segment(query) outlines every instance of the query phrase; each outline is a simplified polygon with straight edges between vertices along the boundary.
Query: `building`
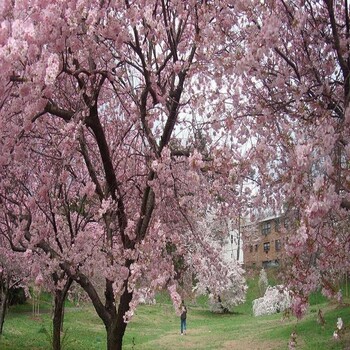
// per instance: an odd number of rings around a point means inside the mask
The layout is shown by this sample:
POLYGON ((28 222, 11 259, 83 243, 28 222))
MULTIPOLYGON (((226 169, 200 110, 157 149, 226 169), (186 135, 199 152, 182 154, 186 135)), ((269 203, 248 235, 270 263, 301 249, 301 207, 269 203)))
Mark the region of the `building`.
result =
POLYGON ((237 262, 243 263, 243 247, 242 238, 240 232, 240 231, 241 230, 230 227, 226 241, 224 247, 224 255, 227 261, 234 260, 239 261, 237 262))
POLYGON ((225 217, 216 217, 213 212, 208 212, 206 216, 205 225, 211 232, 212 237, 214 242, 219 243, 223 250, 223 255, 226 261, 229 262, 235 260, 243 264, 243 244, 240 226, 240 219, 235 220, 225 217))
POLYGON ((254 223, 248 223, 242 227, 243 247, 244 265, 247 266, 265 267, 276 266, 280 266, 285 256, 285 244, 288 239, 289 219, 284 216, 270 216, 258 221, 254 223))

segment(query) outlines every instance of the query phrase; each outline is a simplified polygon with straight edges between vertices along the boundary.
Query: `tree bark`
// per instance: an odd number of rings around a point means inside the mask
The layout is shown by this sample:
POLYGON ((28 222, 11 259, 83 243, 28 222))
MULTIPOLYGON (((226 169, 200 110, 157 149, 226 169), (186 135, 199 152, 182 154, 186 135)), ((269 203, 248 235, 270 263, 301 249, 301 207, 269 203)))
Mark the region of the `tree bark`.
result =
POLYGON ((105 325, 107 333, 107 350, 122 350, 123 340, 127 324, 124 320, 124 315, 129 309, 129 305, 132 299, 133 293, 128 292, 127 288, 126 288, 120 299, 120 302, 118 308, 118 312, 113 315, 109 320, 109 322, 105 325))
POLYGON ((64 300, 62 300, 61 291, 55 293, 54 309, 53 320, 53 328, 52 349, 55 350, 61 350, 61 340, 62 322, 64 305, 64 300))
POLYGON ((61 333, 63 329, 64 307, 64 305, 68 291, 72 283, 72 279, 69 278, 62 290, 56 290, 55 294, 54 303, 54 310, 52 323, 53 325, 52 350, 61 350, 61 333))
POLYGON ((107 350, 121 350, 122 348, 122 342, 118 342, 117 335, 117 331, 116 333, 117 327, 116 321, 115 319, 113 323, 113 320, 107 327, 106 325, 107 339, 107 350))
POLYGON ((2 334, 6 311, 7 307, 7 303, 9 294, 9 290, 8 285, 6 282, 4 283, 1 282, 1 286, 0 293, 1 291, 0 298, 0 334, 2 334))

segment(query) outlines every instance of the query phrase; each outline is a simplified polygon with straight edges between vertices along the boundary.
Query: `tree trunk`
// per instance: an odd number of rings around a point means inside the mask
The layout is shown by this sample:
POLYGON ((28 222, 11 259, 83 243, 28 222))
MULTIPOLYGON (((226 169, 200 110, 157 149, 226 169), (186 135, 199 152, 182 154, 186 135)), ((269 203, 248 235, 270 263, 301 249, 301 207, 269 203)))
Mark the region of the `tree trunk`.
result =
POLYGON ((118 309, 118 313, 115 315, 115 319, 110 321, 109 325, 106 325, 107 335, 107 350, 122 350, 122 345, 127 323, 124 322, 124 317, 125 313, 129 310, 129 303, 131 302, 133 294, 128 292, 126 288, 120 299, 120 301, 118 309))
POLYGON ((62 301, 61 291, 55 293, 54 309, 53 320, 53 328, 52 349, 55 350, 61 350, 61 339, 62 323, 64 304, 64 298, 62 301))
POLYGON ((117 329, 116 320, 115 320, 108 326, 106 326, 107 336, 107 350, 121 350, 122 348, 122 342, 118 341, 117 334, 117 329))
POLYGON ((9 289, 8 286, 5 281, 1 286, 1 288, 0 293, 1 291, 0 298, 0 334, 2 334, 3 330, 3 326, 5 318, 6 310, 7 306, 7 302, 9 293, 9 289))
MULTIPOLYGON (((111 281, 106 280, 105 299, 105 304, 103 304, 96 290, 87 276, 79 272, 72 274, 68 263, 65 262, 61 263, 61 268, 77 283, 84 289, 89 296, 98 315, 104 323, 107 334, 107 350, 118 350, 122 349, 123 338, 127 324, 124 321, 124 314, 131 309, 129 305, 132 299, 133 293, 128 292, 128 279, 124 281, 124 291, 120 298, 118 309, 116 311, 115 297, 114 295, 111 281)), ((131 264, 131 260, 125 265, 129 268, 131 264)))
POLYGON ((55 295, 54 304, 53 323, 53 327, 52 348, 54 350, 61 350, 61 333, 63 329, 64 308, 64 304, 66 299, 67 293, 73 281, 69 278, 65 285, 63 290, 56 290, 55 295))

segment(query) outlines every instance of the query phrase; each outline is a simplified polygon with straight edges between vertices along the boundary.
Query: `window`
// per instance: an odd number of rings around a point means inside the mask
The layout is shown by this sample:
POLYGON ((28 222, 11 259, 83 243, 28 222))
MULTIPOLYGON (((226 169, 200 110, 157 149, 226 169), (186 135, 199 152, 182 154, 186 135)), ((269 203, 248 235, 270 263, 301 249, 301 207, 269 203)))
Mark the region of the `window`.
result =
POLYGON ((264 251, 267 252, 270 250, 270 242, 266 242, 265 244, 264 242, 263 248, 264 246, 264 251))
POLYGON ((275 242, 275 249, 276 251, 280 251, 282 247, 281 242, 280 238, 279 240, 278 238, 275 242))
POLYGON ((234 240, 234 239, 233 235, 230 235, 231 243, 232 245, 234 240))
POLYGON ((270 267, 270 261, 263 261, 262 264, 263 267, 266 268, 270 267))
POLYGON ((275 220, 275 230, 278 231, 280 230, 280 219, 278 218, 276 219, 275 220))
POLYGON ((267 222, 263 222, 262 225, 262 234, 266 236, 268 234, 271 232, 271 221, 265 221, 267 222))
POLYGON ((263 267, 266 268, 274 267, 279 266, 279 261, 277 260, 270 260, 268 261, 263 261, 262 264, 263 267))

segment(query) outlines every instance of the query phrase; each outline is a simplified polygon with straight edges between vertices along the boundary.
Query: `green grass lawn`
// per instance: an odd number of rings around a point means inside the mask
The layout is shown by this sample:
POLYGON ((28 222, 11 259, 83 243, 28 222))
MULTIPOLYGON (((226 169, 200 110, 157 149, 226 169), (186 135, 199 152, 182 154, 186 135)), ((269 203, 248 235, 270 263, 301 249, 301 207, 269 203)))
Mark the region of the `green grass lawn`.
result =
MULTIPOLYGON (((251 301, 256 293, 255 287, 251 284, 246 303, 237 307, 235 313, 226 315, 213 314, 206 309, 204 298, 199 299, 196 304, 188 304, 188 335, 180 336, 179 331, 180 323, 169 300, 163 296, 157 299, 157 304, 152 306, 139 306, 133 319, 128 326, 124 340, 124 349, 132 350, 145 349, 155 350, 188 349, 232 349, 239 350, 288 349, 287 345, 292 331, 296 329, 297 335, 298 349, 322 350, 337 349, 350 349, 350 305, 340 307, 331 303, 327 303, 323 297, 319 295, 314 296, 313 301, 305 318, 298 322, 293 316, 288 320, 282 321, 282 315, 278 314, 270 316, 252 317, 251 301), (345 337, 340 341, 336 341, 331 338, 336 325, 337 317, 341 317, 347 327, 345 337), (323 310, 326 321, 324 329, 317 322, 317 314, 319 307, 323 310)), ((0 350, 50 350, 50 338, 49 333, 51 329, 50 305, 47 301, 41 309, 41 316, 36 318, 32 316, 30 305, 17 306, 11 309, 5 321, 4 333, 0 338, 0 350)), ((106 348, 104 327, 91 306, 76 308, 71 306, 66 308, 65 317, 65 323, 64 350, 98 350, 106 348)))

